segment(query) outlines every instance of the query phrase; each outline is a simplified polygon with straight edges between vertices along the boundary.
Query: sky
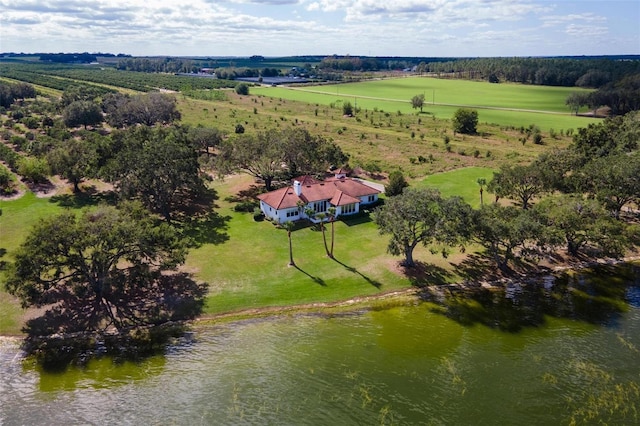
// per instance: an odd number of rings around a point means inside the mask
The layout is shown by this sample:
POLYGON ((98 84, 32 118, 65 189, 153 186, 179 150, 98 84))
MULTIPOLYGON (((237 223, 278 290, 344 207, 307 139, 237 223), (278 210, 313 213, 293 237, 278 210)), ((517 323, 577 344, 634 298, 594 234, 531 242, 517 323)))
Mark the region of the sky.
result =
POLYGON ((36 53, 79 52, 123 53, 138 56, 246 56, 341 55, 364 56, 466 57, 640 54, 640 0, 581 0, 577 1, 509 0, 148 0, 0 0, 0 52, 36 53))

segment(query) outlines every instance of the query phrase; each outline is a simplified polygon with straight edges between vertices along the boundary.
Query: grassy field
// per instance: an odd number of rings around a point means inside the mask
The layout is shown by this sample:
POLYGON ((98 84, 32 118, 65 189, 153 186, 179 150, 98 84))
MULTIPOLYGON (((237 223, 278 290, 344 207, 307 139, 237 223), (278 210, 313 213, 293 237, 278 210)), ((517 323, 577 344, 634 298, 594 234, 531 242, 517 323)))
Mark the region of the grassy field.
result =
POLYGON ((438 118, 450 119, 457 108, 464 106, 479 109, 479 122, 517 127, 535 124, 546 132, 553 128, 557 131, 585 127, 595 119, 572 116, 564 102, 569 93, 587 90, 577 88, 555 87, 512 84, 493 84, 485 82, 440 79, 423 77, 408 77, 353 83, 289 88, 283 87, 261 87, 251 88, 251 93, 276 98, 286 99, 321 105, 340 104, 347 101, 363 109, 371 110, 376 109, 394 113, 400 111, 404 114, 411 114, 417 112, 411 107, 410 99, 417 94, 424 94, 425 100, 423 111, 438 118))
MULTIPOLYGON (((463 167, 476 166, 495 168, 506 162, 530 162, 541 153, 553 147, 565 147, 570 143, 571 137, 557 133, 554 138, 545 133, 544 145, 535 145, 529 140, 524 145, 520 140, 524 136, 519 129, 502 126, 480 124, 478 135, 453 135, 451 121, 427 115, 389 113, 384 111, 362 111, 355 117, 343 117, 341 106, 320 105, 281 98, 270 98, 259 95, 240 96, 228 91, 228 100, 223 102, 206 101, 180 98, 179 106, 186 124, 217 127, 227 134, 233 134, 236 125, 241 124, 248 133, 275 128, 300 127, 333 140, 350 156, 350 165, 370 170, 377 169, 386 172, 400 168, 408 177, 419 179, 431 174, 463 167), (446 137, 451 142, 448 148, 443 141, 446 137), (419 156, 424 157, 427 161, 416 161, 419 156)), ((287 89, 269 88, 275 90, 287 89)))

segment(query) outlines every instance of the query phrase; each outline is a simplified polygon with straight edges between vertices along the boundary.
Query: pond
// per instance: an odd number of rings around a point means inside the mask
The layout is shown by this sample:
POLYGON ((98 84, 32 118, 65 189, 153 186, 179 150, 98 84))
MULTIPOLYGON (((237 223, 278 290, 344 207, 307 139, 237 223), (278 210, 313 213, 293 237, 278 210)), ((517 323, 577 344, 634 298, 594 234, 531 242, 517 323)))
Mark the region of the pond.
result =
POLYGON ((544 283, 537 301, 517 287, 488 301, 478 296, 465 302, 444 300, 382 310, 333 315, 296 315, 200 327, 158 355, 136 362, 115 363, 107 357, 92 360, 82 367, 70 367, 61 372, 48 372, 23 359, 16 340, 0 339, 0 425, 134 424, 227 425, 247 424, 314 425, 409 424, 443 425, 590 424, 640 424, 640 290, 636 268, 635 278, 625 284, 595 285, 584 276, 544 283), (527 315, 534 307, 545 315, 527 315), (519 327, 514 327, 514 318, 524 318, 519 327))

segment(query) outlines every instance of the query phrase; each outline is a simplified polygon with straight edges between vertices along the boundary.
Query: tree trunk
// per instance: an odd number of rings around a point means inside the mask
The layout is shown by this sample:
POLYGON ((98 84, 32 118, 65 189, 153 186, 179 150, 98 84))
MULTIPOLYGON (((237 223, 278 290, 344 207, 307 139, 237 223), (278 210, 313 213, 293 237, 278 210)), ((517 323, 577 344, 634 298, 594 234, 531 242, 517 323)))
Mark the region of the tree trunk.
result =
POLYGON ((288 230, 287 233, 288 233, 289 251, 289 266, 295 266, 295 263, 293 257, 292 249, 292 245, 291 230, 288 230))
POLYGON ((264 182, 265 184, 265 188, 267 191, 271 191, 272 189, 272 184, 273 178, 269 177, 263 177, 264 182))
POLYGON ((410 245, 405 245, 404 251, 405 255, 405 257, 404 266, 409 267, 414 267, 415 263, 413 257, 413 251, 414 247, 410 245))
POLYGON ((334 224, 335 220, 332 216, 331 225, 331 248, 330 252, 329 257, 332 258, 335 256, 333 254, 334 250, 334 235, 335 233, 334 228, 334 224))
POLYGON ((323 220, 321 218, 320 223, 320 225, 323 237, 323 240, 325 251, 328 257, 332 257, 329 251, 326 239, 325 229, 323 220))

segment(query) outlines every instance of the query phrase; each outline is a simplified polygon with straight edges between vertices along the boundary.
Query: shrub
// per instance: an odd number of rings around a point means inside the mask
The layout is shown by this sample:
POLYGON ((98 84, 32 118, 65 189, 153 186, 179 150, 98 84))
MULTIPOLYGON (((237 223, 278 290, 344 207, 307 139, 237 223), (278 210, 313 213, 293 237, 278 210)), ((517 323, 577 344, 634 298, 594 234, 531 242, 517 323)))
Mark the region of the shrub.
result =
POLYGON ((38 128, 40 124, 39 120, 35 117, 31 116, 27 117, 25 117, 20 121, 29 129, 36 129, 38 128))
POLYGON ((5 145, 0 143, 0 159, 8 164, 10 168, 15 170, 17 168, 17 164, 20 157, 14 150, 5 145))
POLYGON ((242 212, 253 213, 256 207, 256 203, 253 201, 247 200, 239 203, 234 206, 234 211, 238 212, 242 212))
POLYGON ((533 140, 534 144, 541 145, 543 144, 543 138, 541 133, 540 132, 536 132, 533 136, 533 140))
POLYGON ((12 194, 15 190, 15 178, 11 172, 4 166, 0 165, 0 193, 7 195, 12 194))
POLYGON ((48 181, 48 177, 50 172, 48 163, 45 160, 32 157, 24 157, 19 160, 17 165, 19 174, 25 179, 35 184, 40 183, 44 183, 48 181))
POLYGON ((262 221, 265 219, 265 215, 260 211, 253 213, 253 220, 256 221, 262 221))
POLYGON ((352 116, 354 112, 352 104, 348 101, 347 101, 343 103, 343 115, 348 116, 352 116))
POLYGON ((477 109, 475 110, 464 108, 460 108, 454 113, 453 120, 453 126, 454 132, 465 134, 473 134, 477 133, 478 115, 477 109))
POLYGON ((398 195, 402 193, 404 188, 408 187, 409 185, 403 175, 400 171, 397 170, 390 173, 389 178, 389 183, 385 187, 385 194, 388 196, 394 196, 398 195))
POLYGON ((249 86, 245 83, 239 83, 235 88, 236 93, 240 95, 249 95, 249 86))

